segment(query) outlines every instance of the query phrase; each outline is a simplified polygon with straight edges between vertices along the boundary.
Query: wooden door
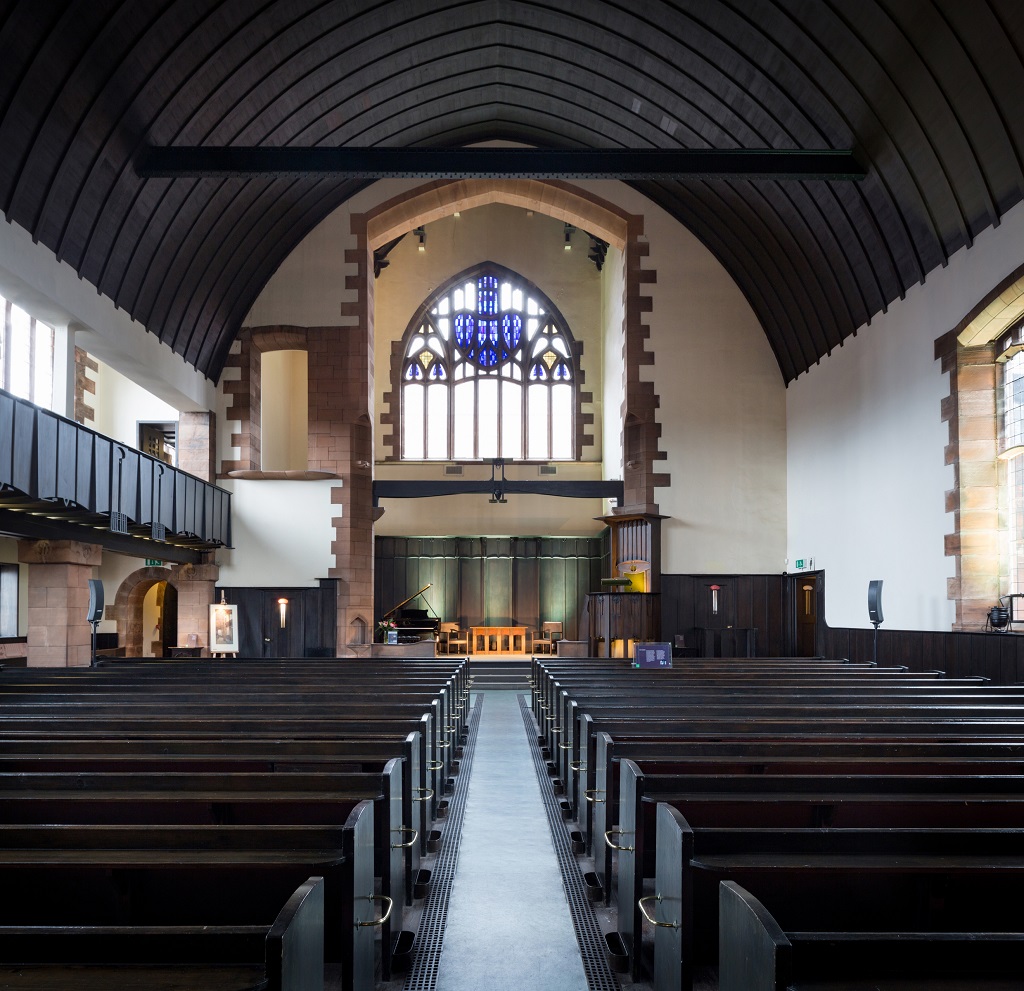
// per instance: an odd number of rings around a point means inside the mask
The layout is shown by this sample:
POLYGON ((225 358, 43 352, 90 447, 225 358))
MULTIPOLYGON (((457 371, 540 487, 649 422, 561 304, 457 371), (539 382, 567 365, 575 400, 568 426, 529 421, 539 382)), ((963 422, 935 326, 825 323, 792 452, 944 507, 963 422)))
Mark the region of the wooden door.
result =
POLYGON ((817 655, 817 620, 819 575, 812 573, 793 576, 792 587, 795 616, 796 644, 796 656, 809 657, 817 655))

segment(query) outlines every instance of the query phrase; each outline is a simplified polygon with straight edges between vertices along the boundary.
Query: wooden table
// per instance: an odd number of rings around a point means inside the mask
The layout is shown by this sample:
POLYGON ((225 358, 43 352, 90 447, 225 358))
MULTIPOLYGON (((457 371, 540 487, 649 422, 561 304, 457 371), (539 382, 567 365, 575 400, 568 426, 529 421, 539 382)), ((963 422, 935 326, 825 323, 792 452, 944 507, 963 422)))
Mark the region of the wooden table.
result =
POLYGON ((473 626, 471 630, 471 645, 473 653, 477 654, 496 653, 526 653, 526 626, 473 626))

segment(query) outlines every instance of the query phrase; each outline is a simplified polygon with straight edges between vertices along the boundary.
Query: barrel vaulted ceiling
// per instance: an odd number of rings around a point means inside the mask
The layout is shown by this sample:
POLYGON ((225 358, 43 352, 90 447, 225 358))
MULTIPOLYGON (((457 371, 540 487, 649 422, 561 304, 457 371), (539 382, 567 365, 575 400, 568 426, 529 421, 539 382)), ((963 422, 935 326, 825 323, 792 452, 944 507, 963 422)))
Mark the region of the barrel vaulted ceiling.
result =
POLYGON ((138 163, 149 148, 226 146, 451 149, 501 139, 555 151, 632 150, 639 161, 652 149, 852 149, 866 172, 863 179, 634 178, 629 181, 693 232, 730 272, 758 315, 785 382, 792 381, 1020 201, 1024 184, 1024 4, 1017 0, 446 0, 0 0, 0 206, 5 214, 206 375, 216 379, 243 319, 266 281, 305 234, 372 179, 330 174, 140 177, 138 163))

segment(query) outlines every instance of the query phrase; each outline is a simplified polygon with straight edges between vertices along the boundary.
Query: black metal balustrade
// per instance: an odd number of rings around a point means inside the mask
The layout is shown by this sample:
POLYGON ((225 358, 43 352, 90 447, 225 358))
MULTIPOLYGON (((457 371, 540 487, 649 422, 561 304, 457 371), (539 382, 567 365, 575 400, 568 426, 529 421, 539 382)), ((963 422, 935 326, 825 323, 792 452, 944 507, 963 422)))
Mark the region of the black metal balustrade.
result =
POLYGON ((76 539, 147 557, 180 562, 196 561, 202 552, 231 545, 231 493, 180 470, 133 448, 0 390, 0 533, 38 539, 76 539))

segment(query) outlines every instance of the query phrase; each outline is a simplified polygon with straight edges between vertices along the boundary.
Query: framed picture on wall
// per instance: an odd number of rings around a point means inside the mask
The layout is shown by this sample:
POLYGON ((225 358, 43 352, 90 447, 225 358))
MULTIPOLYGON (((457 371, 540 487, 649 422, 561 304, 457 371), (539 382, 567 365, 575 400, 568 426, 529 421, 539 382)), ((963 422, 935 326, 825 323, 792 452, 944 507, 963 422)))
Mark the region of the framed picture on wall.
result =
POLYGON ((239 635, 237 605, 222 603, 210 605, 210 626, 209 647, 211 654, 224 653, 237 653, 239 649, 238 641, 239 635))

